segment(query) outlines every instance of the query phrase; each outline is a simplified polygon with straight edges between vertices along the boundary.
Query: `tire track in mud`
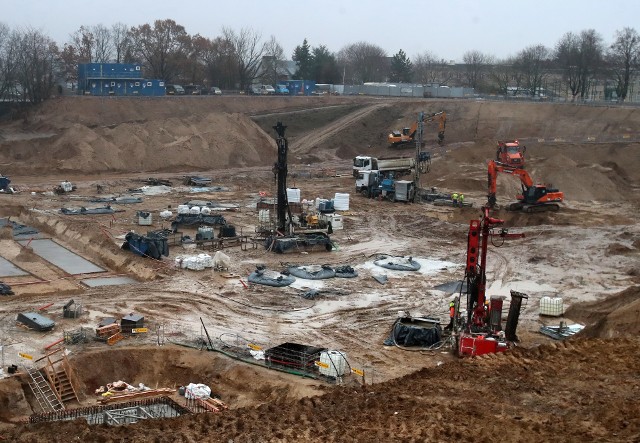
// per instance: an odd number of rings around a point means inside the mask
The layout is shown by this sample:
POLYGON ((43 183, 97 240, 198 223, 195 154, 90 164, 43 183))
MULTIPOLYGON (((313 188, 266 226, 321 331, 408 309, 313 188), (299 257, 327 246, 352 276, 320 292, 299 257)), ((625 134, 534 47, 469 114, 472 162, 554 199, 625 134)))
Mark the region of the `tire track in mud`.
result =
POLYGON ((335 121, 326 126, 301 137, 291 143, 289 147, 291 153, 299 154, 306 153, 312 148, 332 137, 356 123, 371 114, 371 113, 390 106, 390 103, 378 103, 369 105, 335 121))

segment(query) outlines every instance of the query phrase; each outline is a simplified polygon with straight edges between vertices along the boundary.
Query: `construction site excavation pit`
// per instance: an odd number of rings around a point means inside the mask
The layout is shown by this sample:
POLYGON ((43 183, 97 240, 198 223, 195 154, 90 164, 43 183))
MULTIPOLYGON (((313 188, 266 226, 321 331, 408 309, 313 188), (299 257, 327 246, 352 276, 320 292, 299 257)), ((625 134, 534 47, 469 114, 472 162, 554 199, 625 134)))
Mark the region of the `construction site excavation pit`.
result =
MULTIPOLYGON (((640 182, 640 114, 635 108, 448 100, 352 97, 228 97, 211 99, 96 100, 92 97, 63 98, 39 106, 31 121, 0 122, 0 170, 21 193, 1 196, 0 223, 19 222, 0 236, 0 277, 16 294, 0 296, 0 343, 4 351, 4 379, 0 380, 0 437, 16 442, 93 441, 319 441, 387 441, 496 440, 495 429, 505 430, 499 437, 506 441, 635 441, 640 433, 639 412, 636 399, 640 325, 637 317, 640 226, 637 222, 640 182), (558 212, 525 214, 505 210, 521 190, 519 181, 504 174, 497 179, 497 208, 491 212, 509 232, 526 234, 518 239, 492 238, 487 257, 486 279, 487 297, 508 297, 512 289, 530 293, 518 322, 518 346, 506 354, 460 360, 451 349, 411 351, 384 344, 400 314, 447 325, 452 298, 467 287, 465 275, 470 221, 477 221, 487 200, 487 162, 496 156, 496 140, 514 138, 527 145, 526 168, 536 180, 564 191, 565 199, 558 212), (142 421, 125 426, 90 426, 85 420, 24 424, 23 420, 41 411, 28 385, 28 367, 47 354, 48 346, 71 335, 89 339, 64 344, 77 381, 80 401, 65 404, 66 411, 100 405, 96 389, 118 381, 155 390, 185 408, 179 388, 190 383, 204 384, 229 407, 225 411, 142 421), (278 154, 273 128, 279 120, 286 126, 289 143, 288 187, 299 190, 300 210, 349 193, 349 209, 337 211, 342 224, 331 235, 332 251, 276 255, 264 248, 264 242, 221 238, 225 231, 251 238, 272 215, 277 189, 272 168, 278 154), (436 144, 437 126, 425 124, 425 150, 431 151, 431 168, 420 176, 421 186, 436 194, 464 193, 464 207, 371 199, 355 191, 354 157, 415 157, 415 146, 389 148, 388 133, 412 123, 418 114, 445 111, 448 116, 444 144, 436 144), (143 236, 170 228, 178 209, 196 200, 219 220, 216 226, 181 225, 171 234, 168 255, 151 259, 121 248, 128 233, 143 236), (290 286, 275 287, 248 282, 257 264, 279 273, 293 266, 349 266, 358 272, 354 278, 298 279, 290 286), (44 237, 103 270, 87 275, 39 256, 32 242, 44 237), (93 206, 92 199, 106 196, 140 195, 139 201, 111 205, 114 213, 60 213, 62 207, 93 206), (105 320, 144 317, 144 325, 125 337, 96 337, 105 320), (321 349, 346 356, 349 364, 334 381, 320 377, 321 349), (41 333, 15 324, 21 312, 36 312, 57 321, 53 331, 41 333), (541 327, 575 323, 585 326, 576 336, 560 342, 540 332, 541 327), (181 268, 187 256, 225 254, 227 258, 219 268, 181 268), (540 302, 545 298, 563 299, 559 316, 540 315, 540 302), (381 255, 412 258, 398 271, 374 263, 381 255), (61 309, 73 299, 87 311, 77 318, 63 318, 61 309), (132 193, 151 181, 169 183, 163 193, 132 193), (65 179, 78 188, 66 195, 50 195, 49 189, 65 179), (209 190, 184 184, 185 176, 211 179, 209 190), (270 354, 268 350, 304 349, 295 357, 270 354), (57 134, 46 139, 18 137, 25 132, 57 134)), ((136 405, 125 405, 115 414, 142 416, 136 405)))

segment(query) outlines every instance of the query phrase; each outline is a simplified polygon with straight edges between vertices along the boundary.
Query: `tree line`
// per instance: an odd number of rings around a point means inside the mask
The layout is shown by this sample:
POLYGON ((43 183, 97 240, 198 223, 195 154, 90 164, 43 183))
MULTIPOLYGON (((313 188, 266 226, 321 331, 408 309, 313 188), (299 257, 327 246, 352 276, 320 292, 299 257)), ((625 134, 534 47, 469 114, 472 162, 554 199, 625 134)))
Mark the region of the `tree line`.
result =
POLYGON ((130 27, 119 22, 113 25, 80 26, 61 47, 42 31, 31 29, 12 29, 0 22, 0 96, 36 103, 46 99, 53 93, 56 82, 77 82, 77 64, 82 63, 142 63, 146 78, 155 78, 174 83, 215 85, 225 89, 245 90, 255 82, 275 84, 291 71, 287 58, 295 62, 293 78, 314 80, 318 83, 343 84, 361 84, 365 82, 400 82, 470 87, 481 93, 539 95, 550 77, 562 83, 562 89, 575 99, 586 99, 595 82, 608 81, 607 97, 614 95, 621 101, 627 99, 639 68, 640 36, 634 28, 626 28, 616 31, 613 42, 607 44, 602 36, 593 29, 565 33, 552 49, 540 44, 528 46, 511 57, 499 59, 489 53, 473 50, 464 53, 462 64, 455 65, 427 50, 410 59, 402 49, 391 56, 378 45, 366 42, 349 43, 335 53, 324 45, 311 46, 306 37, 288 57, 274 35, 264 40, 259 32, 251 28, 234 29, 224 26, 220 35, 214 38, 189 34, 183 26, 170 19, 130 27))

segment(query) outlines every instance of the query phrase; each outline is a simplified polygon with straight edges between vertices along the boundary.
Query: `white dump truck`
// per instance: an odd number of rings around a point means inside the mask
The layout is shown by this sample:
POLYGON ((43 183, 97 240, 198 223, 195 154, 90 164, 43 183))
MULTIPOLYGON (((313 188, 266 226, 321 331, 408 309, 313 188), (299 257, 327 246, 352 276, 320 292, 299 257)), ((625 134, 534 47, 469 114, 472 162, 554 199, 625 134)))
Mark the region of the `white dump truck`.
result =
POLYGON ((402 175, 410 173, 416 167, 416 162, 414 157, 400 158, 394 158, 378 159, 374 157, 366 156, 358 156, 353 159, 353 176, 357 178, 360 171, 379 171, 383 173, 393 172, 397 175, 402 175))

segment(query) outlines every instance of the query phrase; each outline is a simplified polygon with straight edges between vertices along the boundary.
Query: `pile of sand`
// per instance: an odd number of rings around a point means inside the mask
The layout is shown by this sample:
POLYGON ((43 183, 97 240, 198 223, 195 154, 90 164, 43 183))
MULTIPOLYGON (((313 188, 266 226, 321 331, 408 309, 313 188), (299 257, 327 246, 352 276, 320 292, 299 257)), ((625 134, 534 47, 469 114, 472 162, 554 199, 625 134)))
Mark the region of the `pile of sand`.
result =
POLYGON ((638 336, 640 332, 640 286, 632 286, 619 293, 597 302, 575 304, 568 308, 564 315, 572 320, 585 323, 586 327, 582 333, 588 337, 611 338, 627 335, 638 336))

